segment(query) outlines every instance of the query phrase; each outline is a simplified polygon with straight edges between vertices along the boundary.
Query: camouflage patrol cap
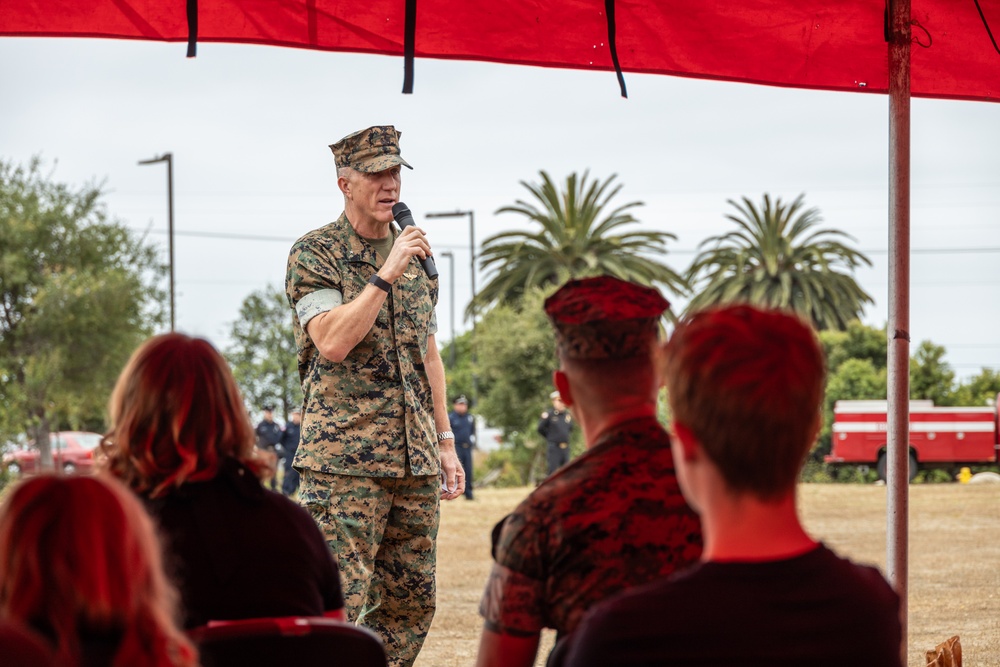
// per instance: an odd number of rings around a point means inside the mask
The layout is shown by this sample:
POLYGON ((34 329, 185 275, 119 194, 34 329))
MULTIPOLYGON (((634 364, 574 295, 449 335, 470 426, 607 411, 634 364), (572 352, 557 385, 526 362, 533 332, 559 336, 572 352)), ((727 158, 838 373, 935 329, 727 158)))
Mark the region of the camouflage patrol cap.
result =
POLYGON ((591 360, 635 357, 649 354, 659 334, 659 319, 669 306, 669 302, 655 289, 607 276, 571 280, 545 301, 544 308, 556 332, 557 349, 561 358, 591 360))
POLYGON ((353 133, 330 145, 335 158, 336 168, 350 167, 360 172, 371 173, 383 171, 399 164, 413 169, 400 155, 399 140, 401 134, 391 125, 384 126, 375 126, 353 133))

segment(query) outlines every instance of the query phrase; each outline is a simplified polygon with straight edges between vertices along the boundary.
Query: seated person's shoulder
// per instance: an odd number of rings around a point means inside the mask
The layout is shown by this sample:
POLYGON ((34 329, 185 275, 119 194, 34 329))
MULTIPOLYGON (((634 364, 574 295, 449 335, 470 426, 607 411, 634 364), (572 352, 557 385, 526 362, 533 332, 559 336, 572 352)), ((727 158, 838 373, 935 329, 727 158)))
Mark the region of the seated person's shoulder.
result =
POLYGON ((821 554, 828 564, 824 569, 828 581, 831 587, 843 591, 844 596, 853 596, 860 602, 866 602, 868 608, 877 613, 887 608, 898 609, 899 597, 878 568, 874 566, 855 562, 834 552, 821 544, 821 554))

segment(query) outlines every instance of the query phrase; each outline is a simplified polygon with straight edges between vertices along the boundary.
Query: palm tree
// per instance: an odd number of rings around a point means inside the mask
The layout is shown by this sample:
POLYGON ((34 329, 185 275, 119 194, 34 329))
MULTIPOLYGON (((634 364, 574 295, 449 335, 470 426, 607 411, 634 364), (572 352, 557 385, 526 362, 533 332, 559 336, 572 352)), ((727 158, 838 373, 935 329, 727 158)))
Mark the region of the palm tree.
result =
POLYGON ((689 311, 716 304, 738 302, 792 310, 812 320, 817 329, 845 329, 850 321, 858 319, 865 305, 875 302, 855 281, 852 271, 862 264, 871 265, 870 260, 862 253, 841 243, 839 238, 855 239, 842 231, 813 229, 821 220, 817 209, 802 210, 803 194, 790 205, 784 205, 779 197, 773 203, 766 193, 760 210, 746 197, 742 198, 743 206, 732 200, 727 201, 740 212, 726 216, 738 226, 739 230, 706 239, 688 270, 687 277, 696 294, 687 307, 689 311))
POLYGON ((513 205, 497 209, 497 214, 511 212, 525 216, 542 228, 537 231, 512 231, 499 233, 484 241, 480 267, 491 272, 484 287, 469 306, 468 313, 482 312, 495 303, 517 302, 528 288, 559 285, 569 279, 606 274, 645 285, 660 283, 676 294, 688 294, 687 282, 672 269, 647 255, 666 253, 666 240, 677 240, 674 234, 652 231, 636 231, 612 234, 622 226, 639 222, 629 211, 643 202, 631 202, 608 211, 609 203, 621 189, 621 185, 612 186, 616 174, 603 181, 593 180, 588 184, 588 171, 579 178, 575 172, 567 177, 565 191, 560 191, 547 173, 541 170, 542 184, 521 182, 537 200, 537 204, 519 200, 513 205))

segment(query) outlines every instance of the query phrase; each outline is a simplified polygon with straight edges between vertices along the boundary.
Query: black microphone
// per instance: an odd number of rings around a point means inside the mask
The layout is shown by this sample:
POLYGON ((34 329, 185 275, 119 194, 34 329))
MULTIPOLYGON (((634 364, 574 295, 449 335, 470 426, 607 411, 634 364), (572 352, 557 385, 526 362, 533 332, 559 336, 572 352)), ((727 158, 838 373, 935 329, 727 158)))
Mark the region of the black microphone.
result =
MULTIPOLYGON (((392 213, 395 220, 402 230, 409 226, 415 225, 412 214, 408 207, 402 202, 398 202, 392 208, 392 213)), ((422 265, 428 278, 436 278, 439 274, 432 256, 420 259, 422 265)))

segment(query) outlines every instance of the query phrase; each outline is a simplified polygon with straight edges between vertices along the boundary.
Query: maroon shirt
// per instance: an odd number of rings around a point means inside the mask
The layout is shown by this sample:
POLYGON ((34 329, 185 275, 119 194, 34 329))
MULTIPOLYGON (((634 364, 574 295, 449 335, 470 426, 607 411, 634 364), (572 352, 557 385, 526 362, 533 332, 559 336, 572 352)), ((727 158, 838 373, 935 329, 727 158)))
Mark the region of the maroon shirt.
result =
POLYGON ((533 636, 543 628, 554 628, 562 635, 573 630, 588 607, 622 590, 666 576, 697 561, 702 551, 701 524, 680 493, 667 433, 653 417, 627 421, 607 431, 594 446, 544 481, 495 530, 494 563, 479 610, 488 629, 498 633, 533 636))

